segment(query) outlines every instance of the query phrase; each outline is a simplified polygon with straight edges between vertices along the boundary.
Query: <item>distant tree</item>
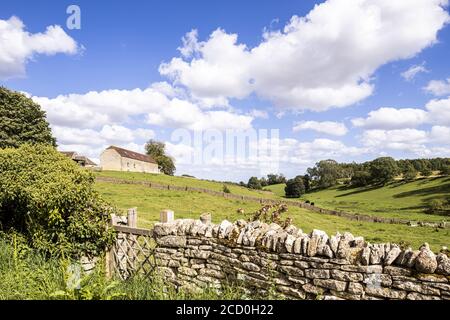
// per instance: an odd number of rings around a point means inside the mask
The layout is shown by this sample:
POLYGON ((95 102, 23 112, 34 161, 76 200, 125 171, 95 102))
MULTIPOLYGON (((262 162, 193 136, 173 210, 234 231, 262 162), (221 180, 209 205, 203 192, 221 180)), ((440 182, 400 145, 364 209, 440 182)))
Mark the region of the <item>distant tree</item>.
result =
POLYGON ((173 160, 170 156, 166 155, 165 148, 165 143, 151 139, 146 143, 145 147, 147 155, 151 156, 157 163, 159 168, 162 173, 169 175, 174 175, 176 168, 173 160))
POLYGON ((414 166, 410 165, 409 165, 407 169, 403 172, 403 177, 405 181, 412 181, 417 177, 417 173, 418 173, 414 166))
POLYGON ((267 179, 263 177, 260 179, 261 186, 264 187, 269 185, 267 179))
POLYGON ((56 146, 56 141, 52 134, 48 123, 46 119, 46 114, 36 102, 21 93, 9 90, 0 86, 0 148, 13 147, 18 147, 25 143, 37 144, 36 143, 56 146))
POLYGON ((251 177, 248 182, 247 185, 248 188, 259 190, 262 189, 261 183, 257 177, 251 177))
POLYGON ((363 170, 359 171, 354 172, 354 173, 350 181, 350 184, 354 186, 360 187, 369 185, 371 181, 371 174, 367 171, 361 171, 363 170))
POLYGON ((342 172, 340 165, 336 161, 332 160, 322 160, 315 164, 315 167, 306 169, 308 174, 315 182, 319 188, 327 188, 337 184, 337 180, 341 177, 341 170, 342 172))
POLYGON ((443 175, 450 175, 450 165, 443 165, 440 169, 440 174, 443 175))
POLYGON ((311 187, 311 179, 309 175, 307 174, 306 173, 303 177, 303 182, 305 187, 305 191, 306 193, 310 191, 311 187))
POLYGON ((297 198, 301 196, 301 195, 305 193, 305 188, 303 178, 302 176, 298 176, 293 179, 288 180, 286 183, 285 192, 285 196, 291 198, 297 198))
POLYGON ((223 186, 223 192, 226 193, 231 193, 231 192, 227 185, 225 183, 223 186))
POLYGON ((281 173, 280 175, 274 174, 268 174, 267 177, 267 181, 268 185, 270 185, 286 183, 286 179, 281 173))
POLYGON ((420 173, 422 176, 427 177, 431 176, 433 173, 431 169, 429 168, 431 167, 425 167, 420 173))
POLYGON ((374 160, 370 163, 370 168, 371 180, 374 182, 383 184, 383 185, 390 181, 394 179, 394 178, 399 172, 398 167, 396 162, 393 158, 389 157, 381 157, 374 160))
POLYGON ((239 185, 243 187, 247 187, 247 184, 245 182, 241 181, 240 180, 239 185))

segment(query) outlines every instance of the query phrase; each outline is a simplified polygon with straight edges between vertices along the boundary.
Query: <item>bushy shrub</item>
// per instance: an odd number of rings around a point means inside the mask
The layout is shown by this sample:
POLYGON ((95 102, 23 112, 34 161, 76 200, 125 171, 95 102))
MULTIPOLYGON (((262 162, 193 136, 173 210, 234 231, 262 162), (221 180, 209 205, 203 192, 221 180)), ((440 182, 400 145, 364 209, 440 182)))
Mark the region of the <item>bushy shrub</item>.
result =
POLYGON ((223 187, 223 192, 226 193, 231 193, 231 192, 227 185, 224 184, 223 187))
POLYGON ((293 179, 289 179, 286 183, 285 189, 285 196, 291 198, 297 198, 301 196, 301 195, 305 193, 305 187, 302 176, 298 176, 293 179))
POLYGON ((450 198, 446 198, 448 199, 435 199, 431 200, 427 207, 427 212, 431 214, 437 214, 450 215, 450 198))
POLYGON ((350 184, 353 186, 357 187, 361 187, 369 185, 371 181, 371 176, 369 172, 360 170, 361 171, 355 171, 350 181, 350 184))
POLYGON ((92 173, 81 168, 50 146, 40 145, 23 145, 17 149, 9 148, 0 150, 0 225, 3 230, 14 230, 24 235, 32 247, 42 250, 52 255, 57 255, 77 257, 83 255, 95 255, 104 249, 112 240, 112 232, 106 228, 112 208, 105 203, 94 189, 94 177, 92 173))

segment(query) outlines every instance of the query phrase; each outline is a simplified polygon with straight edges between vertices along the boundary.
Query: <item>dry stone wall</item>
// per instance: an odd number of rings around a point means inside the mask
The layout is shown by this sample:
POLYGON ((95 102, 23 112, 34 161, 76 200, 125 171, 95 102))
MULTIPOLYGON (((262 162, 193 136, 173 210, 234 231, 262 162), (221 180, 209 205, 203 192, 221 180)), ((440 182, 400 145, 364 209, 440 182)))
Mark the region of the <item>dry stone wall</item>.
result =
POLYGON ((206 286, 220 287, 224 282, 236 281, 249 290, 255 290, 263 294, 270 290, 276 290, 280 295, 293 299, 410 299, 414 300, 431 299, 441 299, 450 300, 450 260, 445 251, 435 255, 425 243, 419 250, 405 249, 392 243, 371 244, 349 233, 328 236, 324 231, 314 230, 308 235, 294 226, 283 228, 276 224, 266 224, 259 221, 249 222, 242 220, 232 223, 226 220, 218 224, 212 224, 207 221, 188 219, 181 219, 167 223, 158 223, 154 226, 153 234, 157 244, 155 251, 157 270, 176 286, 196 290, 206 286))

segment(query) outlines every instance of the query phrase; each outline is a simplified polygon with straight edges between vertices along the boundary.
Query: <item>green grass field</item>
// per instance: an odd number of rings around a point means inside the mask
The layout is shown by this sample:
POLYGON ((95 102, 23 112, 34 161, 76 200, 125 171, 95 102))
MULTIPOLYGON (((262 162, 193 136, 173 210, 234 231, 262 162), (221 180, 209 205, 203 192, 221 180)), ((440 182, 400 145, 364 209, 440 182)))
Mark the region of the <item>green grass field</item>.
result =
MULTIPOLYGON (((119 184, 104 182, 97 182, 96 187, 102 196, 124 212, 127 208, 138 207, 138 226, 143 227, 149 227, 159 220, 159 211, 166 209, 174 210, 176 218, 198 218, 202 212, 211 212, 214 223, 226 219, 233 221, 242 218, 246 218, 260 206, 256 203, 233 200, 198 192, 174 191, 153 189, 141 185, 119 184), (245 217, 236 213, 238 208, 243 208, 246 213, 245 217)), ((425 241, 429 243, 436 252, 441 246, 448 245, 450 241, 450 230, 437 229, 425 227, 418 227, 414 228, 404 225, 387 224, 352 221, 344 218, 322 214, 295 207, 290 207, 286 215, 292 218, 295 225, 301 228, 306 232, 316 229, 324 230, 329 234, 333 234, 337 231, 342 232, 348 231, 357 236, 364 236, 369 242, 405 242, 417 248, 425 241)))
MULTIPOLYGON (((323 190, 308 193, 301 197, 302 200, 309 200, 315 203, 315 205, 323 208, 370 215, 389 218, 396 218, 421 221, 450 221, 449 216, 435 215, 424 213, 427 204, 430 200, 439 198, 450 197, 450 177, 433 178, 419 179, 415 181, 407 183, 401 182, 395 182, 380 188, 350 188, 343 186, 339 186, 323 190)), ((266 188, 280 197, 284 197, 284 184, 280 184, 267 187, 266 188)))
POLYGON ((131 172, 107 171, 103 171, 99 172, 95 172, 95 175, 101 177, 108 177, 120 179, 139 181, 146 181, 163 184, 167 184, 176 186, 202 188, 222 192, 224 184, 227 186, 232 194, 251 196, 263 198, 272 198, 276 197, 272 193, 264 191, 253 190, 233 184, 204 180, 194 178, 178 176, 171 176, 160 174, 141 173, 131 172))

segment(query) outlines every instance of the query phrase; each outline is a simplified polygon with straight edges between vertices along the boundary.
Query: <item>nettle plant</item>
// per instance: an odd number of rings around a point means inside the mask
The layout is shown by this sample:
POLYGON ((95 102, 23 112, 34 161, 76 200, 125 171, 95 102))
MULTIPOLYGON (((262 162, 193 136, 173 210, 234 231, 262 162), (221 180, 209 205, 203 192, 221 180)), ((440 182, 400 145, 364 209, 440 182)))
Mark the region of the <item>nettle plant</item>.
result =
POLYGON ((285 228, 292 224, 292 219, 288 216, 284 221, 281 217, 282 214, 288 211, 288 207, 286 204, 278 203, 276 204, 265 204, 258 210, 252 215, 251 221, 259 220, 268 224, 273 223, 279 224, 285 228))
POLYGON ((16 148, 0 149, 0 228, 4 231, 14 231, 23 234, 31 247, 41 250, 53 256, 58 256, 79 258, 84 255, 89 257, 97 255, 103 251, 113 240, 113 231, 107 228, 110 216, 115 210, 102 200, 94 188, 95 179, 92 173, 80 167, 49 145, 30 145, 26 144, 16 148))

